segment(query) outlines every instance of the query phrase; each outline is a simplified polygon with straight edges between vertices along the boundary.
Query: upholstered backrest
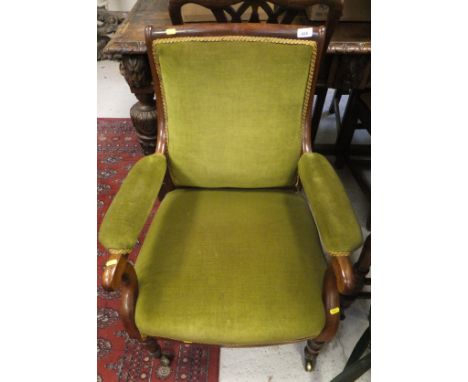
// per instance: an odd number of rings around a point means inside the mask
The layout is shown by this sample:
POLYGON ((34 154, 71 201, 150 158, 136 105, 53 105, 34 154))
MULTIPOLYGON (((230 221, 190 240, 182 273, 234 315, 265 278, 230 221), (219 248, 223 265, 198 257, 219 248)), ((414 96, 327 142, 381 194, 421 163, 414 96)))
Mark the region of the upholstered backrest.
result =
POLYGON ((171 176, 175 186, 255 188, 291 186, 296 182, 298 160, 301 154, 301 146, 307 112, 311 99, 312 76, 318 49, 316 41, 259 36, 220 35, 214 36, 197 36, 156 39, 152 41, 154 65, 159 81, 165 120, 168 159, 171 176))

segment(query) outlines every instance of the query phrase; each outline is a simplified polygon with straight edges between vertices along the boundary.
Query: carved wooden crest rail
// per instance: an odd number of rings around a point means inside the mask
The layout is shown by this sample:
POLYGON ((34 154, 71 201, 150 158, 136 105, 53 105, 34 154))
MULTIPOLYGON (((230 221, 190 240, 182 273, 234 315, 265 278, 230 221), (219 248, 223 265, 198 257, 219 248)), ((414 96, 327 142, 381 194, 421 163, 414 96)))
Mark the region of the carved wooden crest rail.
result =
POLYGON ((266 22, 278 24, 291 24, 297 16, 303 16, 307 20, 306 9, 315 5, 324 5, 328 7, 328 11, 326 23, 327 31, 326 46, 327 46, 335 26, 342 14, 343 8, 343 0, 272 0, 268 1, 262 0, 169 0, 169 12, 171 20, 174 25, 179 25, 184 24, 182 13, 182 7, 187 4, 197 4, 210 10, 215 18, 217 22, 223 23, 230 22, 239 23, 246 20, 246 16, 250 11, 250 17, 247 22, 260 22, 260 17, 259 10, 262 10, 267 16, 266 22), (236 8, 234 5, 241 4, 236 8))

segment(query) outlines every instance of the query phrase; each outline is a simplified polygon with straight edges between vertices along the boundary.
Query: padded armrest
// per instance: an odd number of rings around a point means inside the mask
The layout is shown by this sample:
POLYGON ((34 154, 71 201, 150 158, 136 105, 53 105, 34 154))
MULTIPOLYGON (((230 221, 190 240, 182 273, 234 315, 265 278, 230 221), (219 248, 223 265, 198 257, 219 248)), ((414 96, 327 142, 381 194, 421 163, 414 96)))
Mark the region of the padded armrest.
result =
POLYGON ((135 245, 139 235, 149 215, 156 200, 164 178, 166 170, 166 159, 164 155, 158 154, 154 154, 143 158, 138 161, 130 171, 121 186, 106 214, 101 225, 99 232, 99 240, 103 246, 113 253, 129 253, 135 245))
POLYGON ((362 235, 361 228, 357 220, 353 209, 342 184, 336 173, 331 165, 325 157, 316 153, 304 153, 300 158, 298 166, 299 176, 311 208, 324 249, 328 254, 336 256, 346 256, 358 248, 362 245, 362 235))

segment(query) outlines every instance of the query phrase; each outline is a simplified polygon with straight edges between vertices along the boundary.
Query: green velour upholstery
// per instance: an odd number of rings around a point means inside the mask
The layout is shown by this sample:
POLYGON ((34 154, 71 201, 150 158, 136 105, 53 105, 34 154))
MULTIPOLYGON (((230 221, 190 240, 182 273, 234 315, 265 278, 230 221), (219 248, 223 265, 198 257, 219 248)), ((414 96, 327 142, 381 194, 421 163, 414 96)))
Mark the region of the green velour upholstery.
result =
POLYGON ((101 225, 99 232, 99 240, 105 248, 122 252, 129 252, 137 242, 138 236, 144 225, 150 213, 158 194, 163 181, 166 169, 166 160, 164 155, 150 155, 139 160, 134 166, 126 177, 105 216, 101 225))
POLYGON ((146 335, 193 342, 236 346, 280 343, 318 336, 324 326, 325 314, 321 294, 326 265, 313 218, 302 194, 284 190, 215 190, 179 189, 169 193, 162 202, 146 237, 135 266, 139 282, 139 296, 137 301, 135 317, 139 330, 146 335))
POLYGON ((292 185, 296 182, 297 165, 301 152, 302 122, 309 71, 315 59, 317 45, 291 45, 270 42, 248 41, 191 41, 167 43, 163 40, 154 40, 154 54, 162 78, 164 102, 166 106, 168 135, 168 157, 171 175, 175 185, 211 188, 221 187, 250 188, 278 187, 292 185))
POLYGON ((362 245, 362 234, 360 226, 357 220, 353 209, 341 182, 333 168, 325 157, 316 153, 304 153, 300 159, 298 168, 301 181, 309 202, 320 236, 325 251, 333 255, 346 255, 353 251, 362 245))

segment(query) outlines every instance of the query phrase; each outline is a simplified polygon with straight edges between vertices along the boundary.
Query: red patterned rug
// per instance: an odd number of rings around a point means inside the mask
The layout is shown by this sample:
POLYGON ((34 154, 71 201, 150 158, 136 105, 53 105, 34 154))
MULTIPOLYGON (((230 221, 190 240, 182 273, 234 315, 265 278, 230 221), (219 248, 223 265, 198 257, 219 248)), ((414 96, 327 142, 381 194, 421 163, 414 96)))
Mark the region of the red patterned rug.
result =
MULTIPOLYGON (((106 258, 106 253, 103 247, 98 243, 97 260, 98 280, 97 315, 97 364, 97 382, 143 382, 163 381, 170 382, 218 382, 219 364, 219 347, 197 345, 193 344, 189 345, 171 341, 161 341, 162 351, 168 353, 174 357, 170 366, 170 373, 166 375, 168 370, 160 365, 159 359, 154 359, 149 353, 139 342, 128 337, 119 318, 118 312, 120 299, 118 292, 105 292, 101 286, 101 274, 106 258)), ((97 119, 97 210, 98 228, 103 217, 123 179, 133 165, 142 155, 130 119, 97 119)), ((139 243, 130 255, 130 260, 134 262, 140 248, 139 243)), ((141 243, 148 227, 145 227, 139 241, 141 243)))

